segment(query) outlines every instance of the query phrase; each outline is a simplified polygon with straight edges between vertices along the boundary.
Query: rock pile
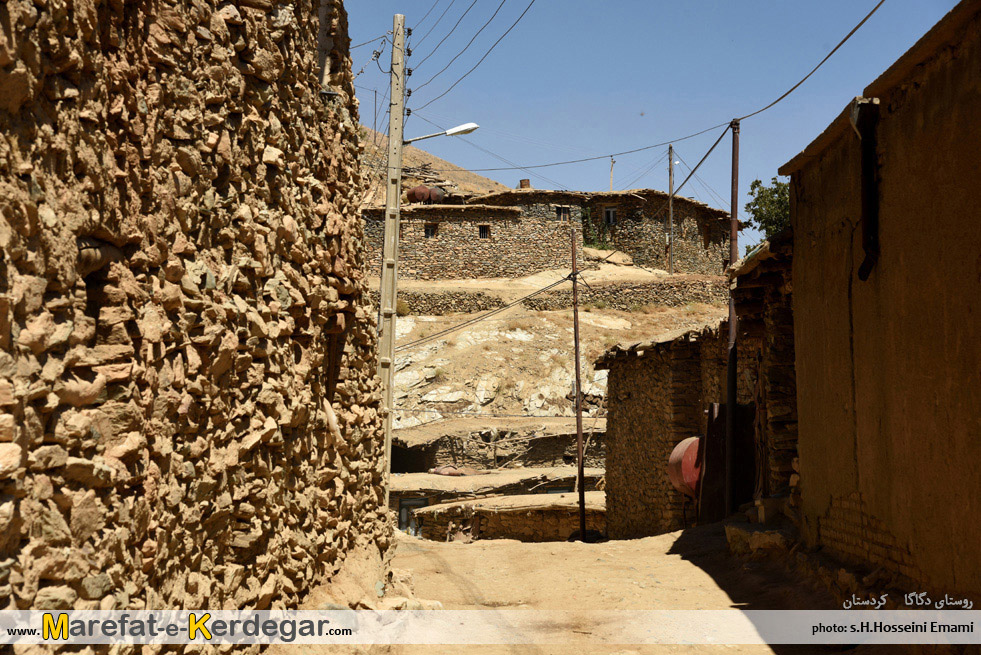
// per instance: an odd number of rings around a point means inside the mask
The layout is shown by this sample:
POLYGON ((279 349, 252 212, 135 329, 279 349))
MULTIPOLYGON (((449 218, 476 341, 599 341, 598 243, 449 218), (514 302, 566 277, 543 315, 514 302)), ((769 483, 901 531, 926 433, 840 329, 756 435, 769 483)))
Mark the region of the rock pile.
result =
POLYGON ((359 150, 344 8, 340 0, 311 1, 279 3, 266 0, 129 3, 86 0, 10 0, 0 12, 0 249, 0 608, 89 609, 292 607, 309 586, 330 576, 355 546, 385 550, 391 534, 384 517, 373 329, 360 300, 364 289, 362 229, 355 212, 361 184, 357 166, 359 150), (322 97, 317 30, 325 80, 339 95, 322 97))

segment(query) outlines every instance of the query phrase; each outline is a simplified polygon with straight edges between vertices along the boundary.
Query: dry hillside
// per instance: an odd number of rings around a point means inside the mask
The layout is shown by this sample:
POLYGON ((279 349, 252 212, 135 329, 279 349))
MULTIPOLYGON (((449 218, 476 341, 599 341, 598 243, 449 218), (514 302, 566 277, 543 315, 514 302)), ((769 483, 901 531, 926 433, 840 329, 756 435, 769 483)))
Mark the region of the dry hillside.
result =
MULTIPOLYGON (((410 145, 403 149, 403 188, 410 188, 420 184, 440 186, 449 192, 465 193, 478 195, 507 189, 504 185, 469 171, 437 157, 425 151, 410 145)), ((366 194, 362 206, 373 206, 384 202, 385 187, 383 183, 382 171, 386 161, 387 136, 364 126, 364 151, 362 157, 362 166, 367 178, 366 194)))

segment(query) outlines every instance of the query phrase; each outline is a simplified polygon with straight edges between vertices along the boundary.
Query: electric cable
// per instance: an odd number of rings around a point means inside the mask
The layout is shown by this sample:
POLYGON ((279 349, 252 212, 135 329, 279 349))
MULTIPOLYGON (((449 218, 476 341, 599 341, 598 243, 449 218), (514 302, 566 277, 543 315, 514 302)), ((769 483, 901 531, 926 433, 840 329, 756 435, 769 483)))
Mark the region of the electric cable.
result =
MULTIPOLYGON (((461 140, 471 146, 503 162, 511 165, 515 165, 513 162, 463 137, 457 137, 461 140)), ((531 175, 540 179, 562 190, 568 190, 567 186, 555 180, 530 170, 525 169, 518 167, 531 175)), ((421 114, 415 113, 419 118, 433 126, 445 131, 447 128, 432 121, 421 114)))
POLYGON ((423 109, 440 99, 446 95, 461 82, 478 68, 482 62, 486 59, 497 46, 520 22, 528 12, 537 0, 532 0, 529 4, 517 19, 491 47, 477 63, 461 77, 441 94, 416 109, 423 109))
POLYGON ((474 35, 463 49, 448 62, 444 67, 425 82, 412 90, 417 92, 429 84, 444 72, 461 56, 465 53, 483 31, 494 19, 503 7, 507 0, 503 0, 491 16, 474 35))
POLYGON ((476 4, 478 0, 474 0, 470 5, 463 13, 454 25, 449 31, 426 56, 415 65, 413 69, 418 70, 429 58, 433 56, 440 47, 454 32, 469 12, 476 4))
POLYGON ((419 26, 422 24, 435 8, 439 4, 440 0, 436 0, 431 7, 415 26, 410 29, 414 30, 418 30, 419 26))
POLYGON ((757 115, 773 107, 791 94, 799 87, 810 77, 842 47, 872 16, 884 4, 885 0, 880 0, 875 6, 833 49, 806 75, 798 82, 782 95, 772 102, 764 107, 737 119, 740 122, 757 115))
POLYGON ((566 282, 570 279, 570 275, 564 277, 544 287, 537 290, 502 307, 496 308, 479 316, 443 330, 434 334, 426 336, 406 344, 400 345, 395 348, 396 352, 404 350, 437 340, 448 334, 465 328, 498 314, 519 304, 528 299, 545 292, 566 282))
POLYGON ((415 45, 417 48, 422 45, 423 41, 428 37, 439 24, 445 16, 455 3, 456 0, 451 0, 447 6, 439 17, 436 21, 429 29, 419 40, 415 45))

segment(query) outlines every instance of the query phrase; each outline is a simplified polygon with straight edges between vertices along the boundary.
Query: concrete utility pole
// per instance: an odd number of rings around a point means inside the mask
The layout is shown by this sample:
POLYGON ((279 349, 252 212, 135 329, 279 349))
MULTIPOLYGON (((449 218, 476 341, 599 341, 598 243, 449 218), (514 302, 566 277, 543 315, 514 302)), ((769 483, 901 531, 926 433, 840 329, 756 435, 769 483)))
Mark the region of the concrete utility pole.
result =
POLYGON ((384 415, 385 461, 385 504, 387 509, 389 500, 389 480, 391 471, 392 454, 393 387, 395 331, 397 296, 397 271, 399 236, 405 81, 404 70, 405 15, 395 14, 393 24, 393 41, 391 63, 390 123, 389 130, 388 159, 386 171, 386 207, 384 227, 383 258, 380 293, 380 310, 378 374, 382 382, 384 415))
POLYGON ((669 274, 674 274, 674 253, 673 249, 674 243, 673 201, 674 189, 674 180, 673 143, 669 147, 669 204, 668 202, 669 211, 669 274))
MULTIPOLYGON (((737 332, 738 328, 734 297, 730 287, 729 298, 729 317, 726 412, 725 457, 725 510, 726 516, 733 511, 733 486, 734 435, 736 422, 737 400, 737 332)), ((740 120, 734 119, 731 124, 732 136, 731 201, 729 267, 733 266, 739 258, 738 249, 738 202, 739 150, 740 120)))
POLYGON ((611 193, 613 190, 613 173, 615 161, 612 156, 610 159, 610 184, 609 189, 611 193))
POLYGON ((579 324, 578 309, 578 273, 576 243, 576 229, 570 228, 572 260, 572 288, 574 331, 576 398, 577 440, 577 483, 579 499, 579 540, 585 542, 586 537, 585 493, 584 474, 584 448, 582 422, 582 403, 579 324))

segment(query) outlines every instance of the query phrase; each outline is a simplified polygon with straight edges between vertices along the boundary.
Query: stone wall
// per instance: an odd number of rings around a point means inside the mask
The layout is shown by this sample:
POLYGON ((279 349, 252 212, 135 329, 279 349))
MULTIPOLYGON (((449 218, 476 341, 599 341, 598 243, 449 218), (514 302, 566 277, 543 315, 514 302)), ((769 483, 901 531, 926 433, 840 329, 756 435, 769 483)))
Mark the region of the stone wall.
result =
MULTIPOLYGON (((584 240, 588 243, 606 244, 631 256, 637 265, 669 270, 668 237, 670 232, 666 194, 650 190, 644 190, 637 194, 596 194, 584 207, 584 240), (618 221, 613 225, 606 225, 604 215, 605 207, 616 207, 618 221)), ((695 273, 721 276, 728 264, 728 221, 726 213, 686 199, 676 197, 674 203, 674 269, 676 273, 695 273)))
MULTIPOLYGON (((681 276, 672 276, 656 281, 637 284, 609 284, 600 286, 580 287, 579 294, 580 303, 585 306, 590 304, 625 311, 635 311, 641 307, 650 305, 678 307, 693 303, 722 304, 727 303, 728 291, 725 278, 720 276, 708 278, 681 276)), ((567 309, 572 307, 572 290, 547 291, 526 300, 521 303, 531 309, 541 311, 567 309)))
POLYGON ((360 302, 364 287, 362 227, 355 213, 359 190, 357 125, 344 10, 340 0, 326 0, 319 14, 314 2, 124 2, 9 0, 0 10, 0 448, 0 607, 93 609, 293 607, 312 585, 328 579, 355 547, 381 555, 391 537, 384 516, 373 330, 360 302), (340 96, 320 97, 321 58, 327 65, 325 79, 340 96))
MULTIPOLYGON (((508 508, 482 507, 466 503, 450 503, 416 510, 414 514, 421 524, 421 536, 426 539, 444 541, 461 530, 478 539, 513 539, 525 542, 565 541, 580 528, 578 509, 570 502, 567 507, 555 506, 508 508)), ((603 492, 587 491, 586 530, 606 534, 606 521, 603 509, 592 498, 603 492)), ((551 498, 558 497, 573 498, 576 494, 541 494, 543 505, 549 505, 551 498)), ((492 498, 488 504, 493 504, 492 498)))
MULTIPOLYGON (((521 277, 545 270, 571 267, 570 226, 579 226, 576 222, 559 221, 549 206, 507 207, 492 207, 480 205, 421 205, 402 208, 399 253, 399 276, 408 279, 456 279, 510 277, 521 277), (480 236, 482 225, 488 232, 487 239, 480 236), (434 231, 430 237, 426 236, 427 225, 434 231)), ((379 275, 384 231, 384 209, 370 209, 363 212, 370 270, 379 275)), ((582 266, 581 235, 577 235, 577 255, 582 266)))
MULTIPOLYGON (((455 313, 473 313, 486 311, 497 308, 504 307, 506 303, 500 298, 481 292, 447 291, 427 292, 406 291, 398 290, 399 305, 404 307, 409 315, 432 316, 440 316, 455 313)), ((379 291, 371 291, 369 295, 369 303, 377 313, 379 299, 379 291)))
MULTIPOLYGON (((690 332, 671 340, 637 346, 635 351, 608 352, 596 365, 609 369, 607 401, 606 472, 607 512, 610 538, 637 538, 680 529, 685 521, 684 496, 671 485, 667 470, 668 459, 675 446, 686 438, 705 434, 707 423, 706 409, 710 403, 725 403, 728 323, 724 321, 718 326, 690 332)), ((751 346, 740 341, 737 369, 737 396, 740 404, 752 403, 759 367, 751 346)), ((694 503, 687 503, 687 521, 694 521, 694 503)))

